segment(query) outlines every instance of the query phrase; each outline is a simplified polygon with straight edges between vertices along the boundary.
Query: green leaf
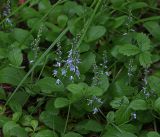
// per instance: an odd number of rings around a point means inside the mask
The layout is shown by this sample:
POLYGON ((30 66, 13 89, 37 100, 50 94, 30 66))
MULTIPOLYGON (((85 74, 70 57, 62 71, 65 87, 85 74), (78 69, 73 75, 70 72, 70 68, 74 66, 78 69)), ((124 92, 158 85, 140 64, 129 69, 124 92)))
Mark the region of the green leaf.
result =
POLYGON ((101 124, 94 120, 85 120, 83 121, 78 124, 77 123, 76 129, 79 130, 84 130, 88 131, 99 132, 103 130, 103 126, 101 124))
POLYGON ((31 123, 30 123, 32 127, 34 130, 35 131, 38 126, 38 121, 36 120, 31 120, 31 123))
POLYGON ((44 130, 40 130, 35 136, 36 137, 58 137, 57 134, 50 130, 46 130, 48 129, 44 130))
POLYGON ((25 128, 20 127, 19 125, 12 121, 10 121, 6 123, 3 127, 3 132, 4 136, 9 137, 7 136, 11 137, 9 136, 23 137, 28 137, 27 132, 23 129, 25 128))
POLYGON ((20 49, 16 48, 15 48, 11 50, 8 55, 8 58, 11 63, 12 64, 16 66, 20 66, 21 65, 23 60, 23 56, 20 49))
POLYGON ((160 113, 160 97, 156 99, 154 103, 154 109, 158 112, 160 113))
POLYGON ((28 46, 30 46, 30 45, 33 41, 34 39, 32 35, 31 35, 29 31, 23 29, 17 28, 15 28, 12 33, 13 38, 19 42, 20 43, 24 42, 22 43, 25 44, 28 46))
POLYGON ((107 114, 106 118, 109 123, 114 123, 115 115, 116 114, 112 111, 111 111, 107 114))
POLYGON ((43 93, 45 93, 49 94, 55 92, 64 91, 64 86, 61 82, 58 86, 58 84, 56 84, 56 80, 54 78, 48 77, 44 77, 46 78, 40 79, 40 80, 36 82, 36 86, 38 86, 40 88, 43 93))
POLYGON ((0 127, 1 129, 4 125, 6 123, 12 120, 10 118, 3 115, 0 115, 0 127))
POLYGON ((101 76, 100 74, 98 85, 99 89, 100 87, 103 91, 107 91, 108 87, 109 87, 109 83, 108 76, 105 75, 107 74, 102 74, 101 76))
MULTIPOLYGON (((2 68, 4 69, 0 70, 0 83, 5 83, 13 85, 16 85, 14 86, 18 85, 25 75, 24 71, 19 69, 9 67, 5 67, 7 68, 2 68)), ((25 81, 24 83, 26 83, 25 81)))
POLYGON ((69 132, 63 136, 66 137, 84 137, 79 134, 74 132, 73 132, 69 132))
POLYGON ((130 104, 129 103, 129 101, 127 97, 123 96, 124 97, 117 97, 113 100, 110 102, 110 105, 113 107, 111 108, 118 109, 122 106, 130 104))
POLYGON ((145 21, 144 26, 151 34, 156 40, 160 41, 160 26, 158 22, 154 21, 148 21, 150 22, 146 22, 145 21))
POLYGON ((80 63, 79 67, 81 74, 83 74, 87 72, 95 62, 95 58, 96 58, 95 54, 91 53, 93 52, 88 52, 86 53, 81 56, 81 58, 82 62, 80 63))
POLYGON ((154 131, 151 131, 147 133, 147 137, 160 137, 160 134, 159 133, 154 131))
POLYGON ((134 100, 130 103, 129 107, 133 109, 134 110, 147 110, 148 106, 147 108, 147 104, 145 100, 139 99, 135 99, 137 100, 134 100))
POLYGON ((6 97, 6 94, 3 88, 0 87, 0 99, 4 99, 5 101, 6 97))
POLYGON ((57 97, 54 104, 56 108, 62 108, 69 105, 69 100, 66 98, 59 97, 58 99, 57 97))
POLYGON ((66 26, 68 19, 69 18, 65 15, 60 15, 57 19, 58 25, 63 28, 64 27, 66 26))
POLYGON ((78 83, 80 84, 69 84, 67 87, 68 90, 73 94, 78 94, 82 92, 85 88, 85 87, 89 87, 87 85, 83 83, 78 83))
POLYGON ((105 27, 101 26, 91 26, 88 31, 86 35, 86 40, 87 42, 91 42, 96 40, 100 38, 104 35, 106 31, 105 27))
POLYGON ((117 126, 116 128, 112 126, 108 125, 110 126, 107 126, 107 133, 106 131, 102 137, 137 137, 137 136, 130 132, 128 132, 123 130, 117 126))
POLYGON ((150 53, 146 51, 146 52, 141 53, 139 56, 139 60, 140 64, 145 68, 148 67, 152 64, 151 54, 150 53))
POLYGON ((123 107, 119 107, 121 108, 115 112, 115 122, 119 125, 120 124, 124 124, 124 123, 129 121, 131 115, 131 111, 129 107, 127 106, 121 106, 123 107))
POLYGON ((3 59, 7 57, 7 50, 3 48, 0 48, 0 59, 3 59))
POLYGON ((159 85, 160 81, 160 78, 156 76, 151 76, 148 78, 148 82, 151 89, 159 95, 160 95, 160 89, 159 91, 160 87, 160 83, 159 85))
POLYGON ((134 45, 128 44, 120 46, 119 47, 119 52, 124 55, 129 56, 135 55, 139 53, 140 52, 139 48, 134 45))
POLYGON ((48 127, 52 129, 54 129, 59 132, 63 132, 65 125, 65 120, 63 119, 59 116, 57 116, 57 114, 53 112, 48 111, 44 111, 40 114, 40 118, 39 118, 42 123, 43 123, 48 127))
POLYGON ((151 45, 149 44, 151 44, 150 40, 146 34, 142 33, 137 33, 136 38, 139 48, 140 46, 141 51, 146 51, 150 49, 151 45))
POLYGON ((143 8, 148 7, 148 4, 144 2, 131 2, 128 6, 130 10, 135 10, 143 8))
POLYGON ((102 96, 104 92, 104 90, 100 89, 102 88, 96 87, 92 86, 94 87, 88 87, 88 89, 86 89, 86 93, 87 95, 98 96, 102 96))

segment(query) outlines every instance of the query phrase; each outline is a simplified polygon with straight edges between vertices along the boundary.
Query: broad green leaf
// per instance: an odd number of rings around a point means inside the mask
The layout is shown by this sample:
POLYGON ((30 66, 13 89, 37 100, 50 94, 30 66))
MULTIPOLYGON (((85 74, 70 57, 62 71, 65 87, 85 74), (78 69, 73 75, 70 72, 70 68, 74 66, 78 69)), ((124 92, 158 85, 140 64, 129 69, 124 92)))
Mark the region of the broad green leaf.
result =
POLYGON ((87 87, 89 87, 85 84, 81 83, 79 84, 71 84, 67 86, 67 89, 73 94, 78 94, 84 90, 86 86, 87 87))
POLYGON ((8 67, 1 69, 0 72, 0 83, 5 83, 10 84, 15 86, 18 85, 25 75, 25 72, 22 70, 14 68, 8 67))
POLYGON ((40 80, 36 82, 36 86, 38 86, 41 90, 43 93, 48 93, 49 94, 55 92, 63 91, 64 90, 64 86, 61 82, 58 86, 58 84, 56 84, 56 79, 50 77, 46 77, 42 79, 40 79, 40 80))
POLYGON ((8 117, 3 115, 0 115, 0 127, 1 129, 4 125, 6 123, 12 120, 8 117))
POLYGON ((129 103, 129 101, 127 97, 123 96, 124 97, 118 97, 120 98, 117 97, 110 102, 110 105, 113 107, 111 108, 118 109, 122 106, 130 104, 129 103))
POLYGON ((130 10, 135 10, 143 8, 148 7, 148 4, 144 2, 131 2, 128 6, 130 10))
POLYGON ((84 137, 79 134, 74 132, 73 132, 69 132, 63 136, 66 137, 84 137))
POLYGON ((158 22, 154 21, 149 21, 144 23, 144 27, 149 31, 156 40, 160 41, 160 26, 158 22))
POLYGON ((19 137, 28 137, 27 132, 23 129, 25 128, 20 127, 19 125, 12 121, 10 121, 6 123, 5 124, 3 127, 3 132, 4 136, 8 137, 12 136, 19 137))
POLYGON ((65 15, 60 15, 57 19, 58 25, 63 28, 64 27, 66 26, 68 19, 69 18, 65 15))
POLYGON ((123 16, 122 16, 115 18, 115 20, 113 24, 113 26, 115 29, 119 27, 124 24, 127 18, 127 16, 125 15, 123 16))
POLYGON ((105 27, 101 26, 91 26, 88 31, 86 35, 86 40, 87 42, 91 42, 96 40, 100 38, 104 35, 106 31, 105 27))
POLYGON ((160 82, 160 78, 156 76, 151 76, 148 78, 148 82, 151 89, 159 95, 160 95, 160 84, 159 84, 160 82))
POLYGON ((140 65, 141 65, 145 68, 150 66, 152 63, 151 54, 150 53, 146 51, 147 52, 144 52, 139 55, 139 59, 140 65))
POLYGON ((160 97, 156 99, 154 103, 154 109, 158 112, 160 113, 160 97))
POLYGON ((38 11, 37 12, 34 8, 28 7, 26 7, 22 9, 21 14, 20 14, 23 19, 26 20, 31 18, 40 17, 40 15, 38 11))
POLYGON ((65 120, 63 119, 59 116, 56 116, 58 115, 52 112, 47 111, 43 111, 40 115, 40 118, 39 118, 42 123, 43 123, 48 127, 52 129, 54 129, 59 132, 63 132, 65 124, 65 120))
POLYGON ((108 87, 109 87, 109 83, 108 76, 105 75, 107 74, 102 74, 101 76, 100 74, 98 85, 99 89, 100 87, 103 91, 107 91, 108 87))
POLYGON ((34 130, 35 131, 38 126, 38 121, 36 120, 31 120, 31 123, 30 123, 32 127, 34 130))
POLYGON ((119 108, 115 113, 115 121, 118 125, 121 124, 122 124, 129 121, 131 115, 131 111, 129 107, 127 106, 123 106, 119 108))
POLYGON ((22 115, 22 112, 15 112, 14 114, 13 112, 12 121, 17 122, 18 122, 22 115))
POLYGON ((4 48, 0 48, 0 59, 3 59, 7 57, 7 50, 4 48))
POLYGON ((130 103, 129 107, 133 109, 134 110, 147 110, 148 106, 147 108, 147 104, 145 100, 139 99, 135 99, 137 100, 134 100, 130 103))
POLYGON ((126 132, 128 131, 123 130, 119 127, 117 126, 116 128, 112 126, 108 125, 110 126, 107 126, 107 131, 101 136, 104 137, 137 137, 137 136, 130 132, 126 132))
POLYGON ((15 28, 12 32, 12 34, 13 38, 19 42, 20 43, 24 42, 22 43, 25 44, 28 46, 30 46, 34 39, 32 35, 28 33, 30 32, 28 31, 23 29, 17 28, 15 28))
POLYGON ((138 137, 132 133, 123 131, 124 132, 107 132, 101 137, 138 137))
POLYGON ((106 118, 109 123, 114 123, 115 113, 112 111, 111 111, 107 114, 106 118))
POLYGON ((59 97, 58 99, 57 97, 54 104, 56 108, 62 108, 69 105, 69 100, 66 98, 59 97))
POLYGON ((88 131, 99 132, 103 130, 103 126, 101 124, 94 120, 85 120, 83 121, 78 124, 77 123, 76 129, 79 130, 84 130, 88 131))
POLYGON ((89 72, 89 70, 95 62, 95 58, 96 58, 95 54, 92 53, 92 52, 88 52, 86 53, 81 56, 81 60, 82 60, 79 66, 79 67, 81 74, 83 74, 87 72, 88 70, 89 72))
POLYGON ((92 86, 94 87, 88 87, 88 89, 86 89, 86 93, 87 95, 98 96, 102 96, 104 92, 105 91, 100 88, 96 87, 92 86))
POLYGON ((20 49, 16 48, 15 48, 11 50, 8 55, 8 58, 11 63, 12 64, 16 66, 20 66, 21 65, 23 60, 23 56, 20 49))
POLYGON ((147 133, 147 137, 160 137, 160 134, 159 133, 154 131, 151 131, 147 133))
POLYGON ((4 99, 5 101, 6 97, 6 93, 3 88, 0 87, 0 99, 4 99))
POLYGON ((38 2, 38 7, 40 11, 49 9, 50 7, 51 9, 51 5, 50 2, 45 0, 40 0, 42 1, 38 2))
POLYGON ((140 51, 139 48, 134 45, 128 44, 120 46, 119 47, 119 52, 124 55, 129 56, 137 55, 140 51))
POLYGON ((150 49, 151 45, 149 44, 151 44, 150 40, 146 34, 142 33, 137 33, 136 37, 136 41, 137 41, 139 48, 140 46, 141 51, 146 51, 150 49))
POLYGON ((45 130, 41 130, 33 137, 58 137, 56 133, 50 130, 46 129, 45 130))

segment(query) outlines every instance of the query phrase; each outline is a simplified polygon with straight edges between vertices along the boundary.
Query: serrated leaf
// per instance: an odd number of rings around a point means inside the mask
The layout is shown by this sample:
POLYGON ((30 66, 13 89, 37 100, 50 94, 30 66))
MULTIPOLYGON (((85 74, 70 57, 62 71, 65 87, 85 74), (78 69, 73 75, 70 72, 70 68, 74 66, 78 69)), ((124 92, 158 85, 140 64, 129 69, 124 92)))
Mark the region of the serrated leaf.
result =
POLYGON ((134 45, 128 44, 120 46, 119 47, 119 52, 124 55, 129 56, 137 55, 140 51, 139 48, 134 45))
POLYGON ((142 65, 144 68, 149 67, 152 63, 151 54, 148 52, 144 52, 139 55, 139 59, 140 65, 142 65))
POLYGON ((160 78, 156 76, 151 76, 148 78, 148 82, 151 89, 159 95, 160 95, 160 84, 159 84, 160 82, 160 78))
POLYGON ((136 37, 136 41, 137 41, 139 48, 140 46, 141 51, 146 51, 150 49, 151 45, 149 44, 151 44, 150 40, 146 34, 142 33, 137 33, 136 37))
POLYGON ((145 100, 139 99, 135 99, 137 100, 134 100, 130 103, 129 107, 133 109, 134 110, 147 110, 148 106, 147 108, 147 104, 145 100))
POLYGON ((12 64, 16 66, 20 66, 23 60, 23 56, 20 49, 16 48, 12 49, 9 53, 8 58, 11 63, 12 64))
POLYGON ((24 137, 28 137, 27 132, 23 129, 25 128, 20 127, 19 125, 12 121, 10 121, 6 123, 3 127, 3 132, 4 136, 8 137, 9 136, 24 137))

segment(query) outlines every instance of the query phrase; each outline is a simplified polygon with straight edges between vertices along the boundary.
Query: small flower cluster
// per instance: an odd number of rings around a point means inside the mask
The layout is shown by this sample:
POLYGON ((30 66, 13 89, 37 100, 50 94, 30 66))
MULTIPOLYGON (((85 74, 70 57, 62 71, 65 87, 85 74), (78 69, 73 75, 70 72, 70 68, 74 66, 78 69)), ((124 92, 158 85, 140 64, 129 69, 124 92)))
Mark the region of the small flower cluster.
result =
POLYGON ((129 78, 133 76, 133 59, 130 59, 128 69, 128 76, 129 78))
POLYGON ((3 17, 6 17, 7 17, 6 20, 5 21, 5 25, 9 26, 13 26, 13 24, 10 18, 9 19, 7 16, 11 13, 11 4, 10 0, 7 0, 7 3, 4 8, 3 13, 3 17))
POLYGON ((37 36, 31 44, 32 50, 33 48, 34 55, 34 59, 29 62, 31 63, 35 62, 36 58, 37 59, 39 47, 38 45, 39 45, 42 34, 43 29, 43 25, 41 25, 38 31, 37 36))
POLYGON ((87 105, 92 107, 93 109, 92 110, 93 114, 96 114, 98 111, 98 107, 96 106, 103 104, 103 102, 100 97, 99 99, 97 96, 93 96, 91 99, 87 99, 88 102, 87 105))
POLYGON ((103 63, 101 63, 98 67, 95 63, 93 66, 93 71, 94 75, 92 83, 93 86, 95 86, 99 85, 99 80, 102 74, 103 76, 105 73, 106 76, 110 76, 110 72, 107 71, 108 67, 108 60, 107 56, 106 51, 104 51, 103 56, 103 63))
MULTIPOLYGON (((56 55, 57 53, 58 57, 56 60, 56 65, 53 65, 57 68, 53 70, 53 73, 54 77, 58 77, 58 74, 60 77, 60 75, 64 77, 67 77, 67 74, 71 75, 69 77, 70 82, 71 81, 75 81, 74 80, 75 77, 80 78, 80 74, 79 67, 78 67, 80 63, 80 54, 78 50, 77 51, 76 46, 80 37, 80 35, 77 35, 73 40, 71 44, 72 46, 72 48, 68 51, 68 55, 66 60, 62 60, 62 53, 60 43, 57 44, 58 49, 57 50, 56 55)), ((60 79, 57 79, 57 80, 56 84, 60 84, 62 83, 60 79)))
POLYGON ((131 118, 132 120, 136 120, 137 119, 137 115, 136 112, 132 112, 131 114, 131 118))
POLYGON ((154 93, 154 91, 152 91, 149 87, 148 80, 147 82, 148 76, 148 74, 149 72, 147 68, 145 68, 144 73, 144 78, 142 79, 143 83, 143 85, 142 90, 141 90, 145 97, 148 98, 152 95, 156 95, 154 93))

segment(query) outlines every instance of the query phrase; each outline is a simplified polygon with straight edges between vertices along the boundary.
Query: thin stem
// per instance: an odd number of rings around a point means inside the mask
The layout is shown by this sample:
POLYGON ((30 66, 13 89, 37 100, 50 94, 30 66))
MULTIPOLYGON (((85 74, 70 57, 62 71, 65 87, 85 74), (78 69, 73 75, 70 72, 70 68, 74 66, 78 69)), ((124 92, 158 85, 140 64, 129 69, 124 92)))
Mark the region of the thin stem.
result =
POLYGON ((99 7, 102 0, 99 0, 90 18, 86 24, 84 25, 84 29, 82 33, 82 37, 81 35, 80 39, 77 44, 76 49, 78 49, 82 42, 86 34, 88 29, 91 24, 94 17, 98 9, 98 7, 99 7))
POLYGON ((65 134, 67 127, 69 119, 70 109, 71 105, 69 104, 68 110, 67 117, 64 129, 63 136, 65 134))

